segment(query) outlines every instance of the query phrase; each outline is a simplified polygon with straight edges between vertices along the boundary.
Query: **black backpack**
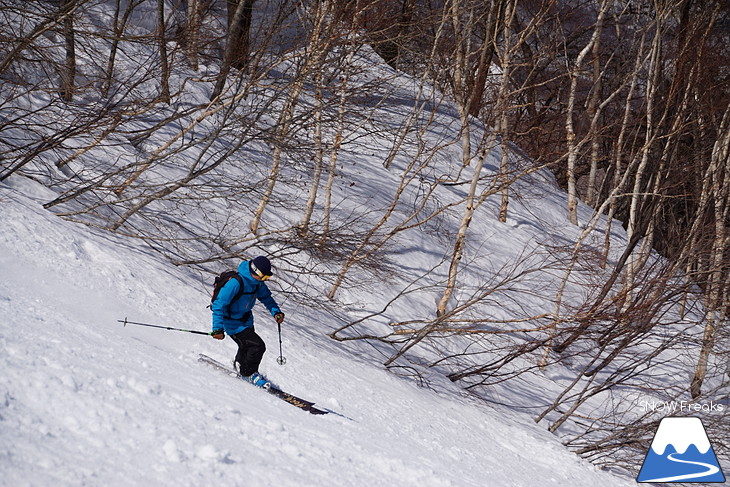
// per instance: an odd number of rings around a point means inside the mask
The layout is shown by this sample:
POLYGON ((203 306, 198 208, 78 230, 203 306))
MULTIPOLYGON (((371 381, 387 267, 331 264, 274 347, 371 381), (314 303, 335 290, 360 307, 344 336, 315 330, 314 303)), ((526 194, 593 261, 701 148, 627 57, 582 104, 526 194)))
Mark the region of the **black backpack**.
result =
POLYGON ((210 305, 207 307, 211 307, 213 303, 217 298, 223 286, 231 279, 236 279, 239 284, 239 289, 238 293, 234 296, 230 303, 232 303, 240 298, 243 294, 244 287, 242 279, 236 270, 228 270, 223 272, 215 278, 213 292, 210 305))
POLYGON ((244 292, 244 287, 243 280, 236 270, 227 270, 217 276, 214 281, 214 287, 210 305, 208 305, 208 308, 212 308, 212 304, 217 298, 224 285, 231 279, 236 279, 239 284, 239 290, 234 296, 228 306, 240 298, 245 294, 257 294, 260 284, 256 285, 252 292, 244 292))

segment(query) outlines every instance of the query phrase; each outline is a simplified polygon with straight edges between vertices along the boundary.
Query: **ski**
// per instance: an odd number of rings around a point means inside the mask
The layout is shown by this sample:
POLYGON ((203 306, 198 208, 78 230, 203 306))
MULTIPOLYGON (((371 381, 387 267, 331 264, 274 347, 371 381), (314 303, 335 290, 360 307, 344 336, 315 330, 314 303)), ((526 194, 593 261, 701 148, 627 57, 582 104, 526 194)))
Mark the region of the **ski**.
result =
MULTIPOLYGON (((262 389, 275 396, 292 405, 315 415, 322 415, 327 414, 331 411, 318 408, 314 406, 314 402, 308 401, 286 392, 273 385, 268 388, 262 388, 262 389)), ((235 370, 204 354, 199 354, 198 361, 214 368, 220 371, 237 378, 240 380, 240 376, 235 370)))

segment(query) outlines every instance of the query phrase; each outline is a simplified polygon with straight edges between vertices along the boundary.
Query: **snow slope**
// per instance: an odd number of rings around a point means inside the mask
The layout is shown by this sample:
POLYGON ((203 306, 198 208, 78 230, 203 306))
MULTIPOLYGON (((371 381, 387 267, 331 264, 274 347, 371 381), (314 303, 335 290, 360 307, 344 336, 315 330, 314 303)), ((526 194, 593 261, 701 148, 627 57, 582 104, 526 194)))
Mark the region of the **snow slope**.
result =
MULTIPOLYGON (((350 486, 622 486, 635 482, 600 471, 567 450, 534 419, 573 378, 563 364, 477 391, 491 402, 480 401, 443 377, 437 366, 427 370, 427 388, 377 366, 398 350, 371 341, 336 342, 325 336, 345 323, 370 316, 341 335, 388 334, 393 322, 432 318, 446 271, 468 184, 437 185, 423 213, 455 205, 424 225, 398 234, 382 254, 390 270, 384 278, 365 268, 353 269, 328 313, 319 306, 304 306, 290 296, 304 288, 308 299, 323 298, 342 262, 318 258, 303 250, 294 256, 266 241, 259 246, 276 255, 288 254, 270 286, 288 316, 283 328, 285 367, 277 366, 278 338, 274 322, 259 307, 256 328, 270 347, 261 370, 284 389, 342 414, 315 417, 196 362, 200 352, 228 363, 236 348, 230 339, 220 343, 208 337, 120 324, 121 319, 205 331, 209 331, 209 274, 173 265, 154 246, 63 220, 41 207, 69 188, 65 176, 52 174, 48 153, 27 165, 40 181, 56 188, 57 193, 21 176, 11 176, 0 187, 0 486, 95 485, 350 486)), ((353 109, 339 157, 332 206, 333 220, 341 227, 369 230, 391 204, 399 180, 419 172, 402 196, 382 234, 403 223, 426 190, 439 178, 469 181, 473 168, 460 165, 458 112, 438 92, 426 93, 419 138, 407 137, 388 170, 382 166, 394 142, 380 135, 397 132, 414 105, 417 81, 386 66, 366 47, 352 61, 363 65, 350 81, 364 96, 365 119, 353 109), (424 166, 416 171, 407 166, 423 160, 424 166)), ((549 174, 539 172, 512 184, 507 223, 497 222, 500 195, 488 198, 478 209, 471 226, 454 303, 461 303, 520 267, 542 269, 508 286, 514 293, 497 293, 472 311, 474 318, 513 321, 551 311, 560 272, 541 268, 551 249, 572 246, 583 228, 565 224, 566 195, 552 184, 549 174)), ((181 220, 206 235, 219 232, 236 241, 260 195, 244 193, 225 199, 160 200, 149 206, 160 246, 181 220)), ((67 165, 69 175, 107 164, 116 167, 136 161, 166 144, 196 113, 156 130, 138 145, 118 134, 109 145, 96 144, 67 165)), ((274 232, 300 220, 309 187, 294 153, 283 167, 277 190, 278 204, 269 204, 262 223, 274 232)), ((255 137, 199 185, 226 186, 265 179, 271 148, 255 137)), ((190 150, 171 155, 140 178, 143 193, 146 178, 172 181, 195 159, 197 143, 215 130, 215 121, 203 120, 190 135, 190 150)), ((51 93, 36 92, 19 101, 38 111, 37 134, 18 131, 19 140, 51 133, 65 122, 62 112, 40 110, 51 101, 51 93)), ((197 73, 174 72, 170 82, 186 86, 176 105, 205 106, 212 83, 196 81, 197 73)), ((601 410, 624 400, 618 396, 598 396, 579 412, 586 417, 601 417, 601 410)), ((423 342, 406 358, 431 363, 437 359, 436 344, 423 342)), ((672 385, 689 367, 675 359, 658 379, 672 385)), ((581 300, 582 284, 578 278, 565 288, 566 307, 581 300)), ((625 233, 614 224, 611 261, 626 245, 625 233)), ((485 159, 485 184, 499 167, 498 149, 485 159)), ((158 123, 154 113, 123 128, 143 130, 158 123)), ((103 25, 111 11, 101 1, 89 15, 103 25)), ((225 134, 217 138, 214 154, 236 141, 225 134)), ((603 243, 602 220, 587 245, 603 243)), ((594 215, 588 206, 579 206, 582 226, 594 215)), ((277 80, 266 80, 259 96, 270 96, 277 80)), ((312 92, 304 92, 299 103, 303 110, 313 103, 312 92)), ((102 217, 120 209, 111 195, 102 217)), ((622 401, 633 414, 641 398, 622 401)), ((81 134, 77 143, 86 146, 95 134, 81 134)), ((139 215, 131 220, 140 229, 147 220, 139 215)), ((85 194, 95 202, 104 192, 85 194)), ((261 131, 273 122, 262 117, 261 131)), ((473 347, 454 338, 454 346, 473 347)), ((481 136, 475 126, 474 144, 481 136)))
POLYGON ((227 362, 235 350, 231 340, 220 342, 198 335, 117 324, 123 318, 208 331, 207 290, 200 277, 185 269, 172 267, 146 246, 60 219, 39 206, 53 195, 36 183, 14 176, 0 186, 0 395, 0 484, 7 486, 94 485, 346 486, 631 486, 635 482, 603 472, 566 450, 559 441, 527 417, 509 409, 496 409, 460 394, 458 388, 445 380, 428 390, 368 363, 353 345, 343 346, 314 331, 311 320, 322 319, 314 311, 290 305, 283 331, 286 366, 277 366, 278 347, 274 324, 259 310, 258 330, 270 346, 261 369, 283 388, 344 415, 313 416, 196 362, 200 351, 227 362))

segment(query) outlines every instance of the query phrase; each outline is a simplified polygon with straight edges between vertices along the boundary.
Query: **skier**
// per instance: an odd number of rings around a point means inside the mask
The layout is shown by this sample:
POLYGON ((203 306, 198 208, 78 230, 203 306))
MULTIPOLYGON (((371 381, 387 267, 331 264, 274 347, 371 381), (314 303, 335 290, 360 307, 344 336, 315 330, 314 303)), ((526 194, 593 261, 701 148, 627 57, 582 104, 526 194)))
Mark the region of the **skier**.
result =
POLYGON ((221 288, 211 306, 212 312, 212 337, 221 341, 227 333, 239 345, 234 364, 243 379, 259 387, 269 388, 271 384, 258 370, 266 349, 265 343, 255 331, 252 310, 257 298, 267 308, 278 324, 282 323, 285 317, 264 281, 268 280, 272 275, 271 264, 268 258, 259 256, 250 261, 243 261, 238 267, 237 276, 228 280, 221 288))

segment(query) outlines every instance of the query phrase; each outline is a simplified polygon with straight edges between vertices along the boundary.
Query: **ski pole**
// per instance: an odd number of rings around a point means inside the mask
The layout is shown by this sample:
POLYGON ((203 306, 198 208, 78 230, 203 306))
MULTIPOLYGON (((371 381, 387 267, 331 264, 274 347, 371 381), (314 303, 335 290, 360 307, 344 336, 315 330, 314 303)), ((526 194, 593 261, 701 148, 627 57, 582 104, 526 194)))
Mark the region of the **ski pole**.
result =
POLYGON ((186 332, 196 334, 207 335, 211 335, 213 332, 205 332, 178 328, 170 327, 138 322, 128 321, 126 316, 124 320, 118 320, 116 321, 124 324, 125 328, 127 324, 133 325, 150 327, 163 329, 175 331, 186 332))
POLYGON ((286 363, 286 359, 283 355, 282 348, 281 325, 281 323, 278 323, 278 331, 280 350, 280 354, 278 358, 277 359, 277 363, 281 366, 282 366, 286 363))

